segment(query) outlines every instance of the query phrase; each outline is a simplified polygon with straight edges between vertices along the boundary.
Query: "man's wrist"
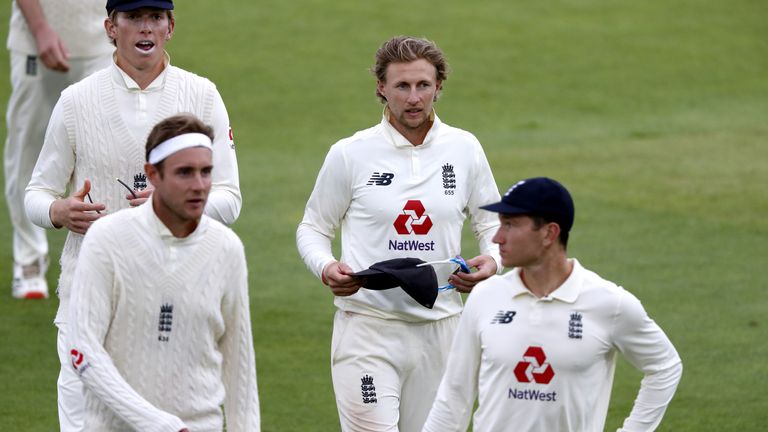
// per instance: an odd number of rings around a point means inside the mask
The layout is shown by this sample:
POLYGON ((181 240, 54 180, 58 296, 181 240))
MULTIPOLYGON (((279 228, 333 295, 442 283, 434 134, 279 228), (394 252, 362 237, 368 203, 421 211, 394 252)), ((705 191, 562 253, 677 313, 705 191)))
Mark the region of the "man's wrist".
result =
POLYGON ((53 207, 58 204, 59 199, 55 199, 57 200, 52 201, 50 205, 49 206, 49 210, 48 214, 51 225, 56 229, 60 229, 63 225, 64 224, 58 224, 54 215, 56 209, 53 207))
POLYGON ((326 270, 338 261, 332 261, 323 266, 323 267, 320 274, 322 283, 327 286, 330 286, 326 276, 326 270))

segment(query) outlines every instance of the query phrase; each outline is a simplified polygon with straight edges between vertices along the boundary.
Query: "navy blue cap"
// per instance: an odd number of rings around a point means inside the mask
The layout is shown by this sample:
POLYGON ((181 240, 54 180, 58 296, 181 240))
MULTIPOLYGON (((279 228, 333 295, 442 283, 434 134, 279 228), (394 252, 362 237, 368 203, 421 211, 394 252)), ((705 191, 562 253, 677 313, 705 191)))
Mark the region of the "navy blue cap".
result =
POLYGON ((575 212, 573 201, 570 194, 564 186, 551 178, 543 177, 524 179, 510 187, 499 202, 479 207, 482 209, 494 212, 511 215, 521 215, 540 216, 551 222, 558 223, 562 232, 568 233, 573 225, 575 212))
POLYGON ((142 8, 152 8, 166 10, 174 10, 173 0, 107 0, 106 7, 107 13, 109 14, 113 11, 123 12, 130 11, 142 8))
POLYGON ((365 270, 352 274, 354 276, 366 279, 364 288, 375 290, 382 290, 400 287, 417 302, 423 306, 431 309, 435 303, 438 293, 437 277, 433 267, 429 265, 418 267, 416 266, 425 262, 421 259, 413 258, 396 258, 375 263, 365 270))

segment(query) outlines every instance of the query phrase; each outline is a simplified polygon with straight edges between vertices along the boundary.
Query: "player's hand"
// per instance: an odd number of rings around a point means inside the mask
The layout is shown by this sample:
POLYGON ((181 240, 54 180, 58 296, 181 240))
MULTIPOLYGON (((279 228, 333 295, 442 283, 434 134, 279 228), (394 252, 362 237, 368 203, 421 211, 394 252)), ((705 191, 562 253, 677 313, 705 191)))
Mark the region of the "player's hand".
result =
POLYGON ((45 66, 55 71, 66 72, 69 70, 69 62, 68 64, 69 53, 64 43, 57 33, 49 25, 43 25, 34 35, 36 42, 39 57, 45 66))
POLYGON ((458 272, 449 276, 448 281, 458 291, 464 293, 469 293, 476 284, 496 274, 497 270, 497 265, 495 260, 489 255, 480 255, 466 261, 469 266, 478 269, 475 272, 469 273, 458 272))
POLYGON ((356 293, 363 285, 363 279, 351 276, 354 272, 349 266, 343 263, 336 261, 326 266, 323 270, 324 281, 330 288, 334 295, 339 296, 348 296, 356 293))
POLYGON ((91 184, 90 180, 86 179, 82 188, 69 197, 55 200, 50 206, 49 213, 53 225, 58 228, 64 227, 73 232, 81 234, 85 234, 93 222, 103 215, 98 213, 106 209, 105 205, 101 203, 92 203, 84 202, 91 188, 91 184))
POLYGON ((134 191, 134 194, 128 193, 124 196, 128 200, 131 207, 135 207, 140 205, 147 201, 151 195, 154 189, 152 186, 148 186, 146 189, 139 191, 134 191))

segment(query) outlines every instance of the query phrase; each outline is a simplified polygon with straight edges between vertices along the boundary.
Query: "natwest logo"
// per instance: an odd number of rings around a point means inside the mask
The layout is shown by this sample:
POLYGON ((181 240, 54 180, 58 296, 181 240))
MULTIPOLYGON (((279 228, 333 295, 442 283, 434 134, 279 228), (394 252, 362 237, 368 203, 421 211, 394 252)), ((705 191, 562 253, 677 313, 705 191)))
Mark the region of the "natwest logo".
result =
POLYGON ((514 373, 518 381, 522 383, 528 383, 532 381, 539 384, 548 384, 556 374, 550 364, 546 362, 546 355, 541 347, 531 346, 526 351, 523 356, 523 361, 519 362, 514 369, 514 373))
POLYGON ((433 224, 424 207, 420 200, 408 200, 403 209, 403 213, 398 216, 393 224, 398 234, 403 235, 411 234, 422 235, 426 235, 430 230, 433 224))

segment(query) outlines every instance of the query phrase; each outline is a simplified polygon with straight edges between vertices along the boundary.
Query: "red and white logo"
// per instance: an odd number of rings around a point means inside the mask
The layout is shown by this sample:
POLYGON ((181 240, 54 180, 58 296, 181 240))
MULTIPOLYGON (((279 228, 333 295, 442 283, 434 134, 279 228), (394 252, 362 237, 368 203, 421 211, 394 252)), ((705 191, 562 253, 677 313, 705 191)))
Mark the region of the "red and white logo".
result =
POLYGON ((403 213, 398 216, 393 224, 398 234, 405 235, 409 234, 426 235, 430 230, 433 224, 424 207, 420 200, 408 200, 403 209, 403 213))
POLYGON ((230 145, 231 149, 234 149, 235 147, 233 131, 231 125, 228 130, 228 133, 230 145))
POLYGON ((71 350, 72 364, 75 369, 76 369, 81 365, 84 359, 84 358, 83 354, 74 349, 71 350))
POLYGON ((550 364, 546 362, 546 355, 541 347, 530 346, 523 355, 523 361, 519 362, 514 369, 514 373, 519 383, 529 383, 532 381, 539 384, 548 384, 556 374, 550 364))

